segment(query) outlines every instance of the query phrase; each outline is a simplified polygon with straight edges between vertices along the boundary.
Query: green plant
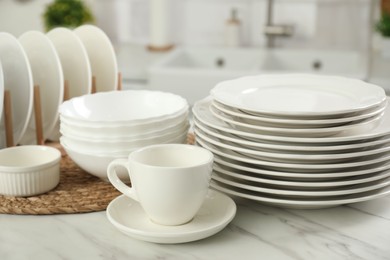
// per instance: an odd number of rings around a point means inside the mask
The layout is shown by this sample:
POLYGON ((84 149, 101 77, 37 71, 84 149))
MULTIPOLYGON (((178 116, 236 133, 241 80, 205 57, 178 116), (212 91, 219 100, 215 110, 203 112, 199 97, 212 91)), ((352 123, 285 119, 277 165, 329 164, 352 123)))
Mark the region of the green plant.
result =
POLYGON ((390 14, 388 13, 383 13, 381 16, 380 20, 376 23, 376 30, 381 33, 382 36, 386 37, 390 37, 390 14))
POLYGON ((47 6, 45 11, 43 15, 44 20, 44 24, 47 31, 55 27, 61 26, 73 28, 86 23, 93 23, 94 19, 93 15, 89 8, 83 2, 79 0, 55 0, 47 6))

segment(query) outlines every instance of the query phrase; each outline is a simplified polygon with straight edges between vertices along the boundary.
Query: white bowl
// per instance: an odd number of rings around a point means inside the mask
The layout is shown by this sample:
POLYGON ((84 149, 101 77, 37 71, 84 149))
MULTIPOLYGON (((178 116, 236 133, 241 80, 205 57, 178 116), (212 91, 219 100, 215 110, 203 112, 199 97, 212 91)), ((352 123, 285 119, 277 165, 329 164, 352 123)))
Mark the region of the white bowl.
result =
MULTIPOLYGON (((63 136, 59 138, 62 145, 74 150, 87 154, 101 156, 122 157, 126 157, 129 153, 135 150, 146 146, 147 145, 136 146, 132 148, 125 149, 121 149, 109 151, 102 149, 104 150, 90 149, 79 149, 79 147, 73 147, 72 144, 74 143, 69 143, 67 138, 63 136)), ((150 145, 157 144, 165 144, 172 143, 183 144, 187 142, 187 138, 188 134, 186 131, 181 134, 175 137, 164 142, 150 144, 150 145)))
POLYGON ((165 92, 142 90, 127 90, 121 91, 102 92, 73 98, 63 103, 60 107, 60 113, 63 117, 84 123, 91 124, 99 124, 114 123, 114 124, 131 122, 136 123, 144 123, 156 120, 161 120, 174 114, 184 110, 188 107, 187 101, 183 98, 177 95, 165 92))
POLYGON ((61 158, 61 154, 59 150, 51 147, 31 145, 6 148, 0 151, 0 194, 10 196, 31 196, 41 194, 51 190, 57 186, 59 182, 60 171, 60 167, 59 163, 61 158))
POLYGON ((187 134, 189 128, 189 124, 185 124, 185 125, 170 132, 161 135, 145 138, 140 139, 120 140, 95 140, 64 135, 60 138, 61 142, 65 142, 69 146, 78 151, 100 151, 106 153, 119 151, 126 150, 126 151, 135 149, 141 147, 154 144, 165 143, 176 138, 187 134))
MULTIPOLYGON (((91 154, 74 149, 68 146, 63 142, 61 136, 60 140, 63 147, 67 153, 70 158, 81 168, 88 173, 108 182, 107 172, 107 168, 109 164, 115 159, 121 158, 125 158, 129 155, 130 151, 124 155, 114 156, 116 155, 91 154)), ((118 168, 117 172, 119 177, 123 181, 128 181, 129 179, 127 171, 118 168)))
POLYGON ((116 126, 106 125, 87 127, 89 126, 82 126, 78 124, 75 124, 66 119, 61 116, 61 123, 60 130, 62 134, 67 135, 71 135, 81 137, 85 137, 89 139, 116 139, 121 138, 132 139, 137 138, 137 139, 155 136, 163 134, 181 126, 188 121, 188 110, 178 116, 156 122, 126 126, 128 125, 120 125, 116 126))

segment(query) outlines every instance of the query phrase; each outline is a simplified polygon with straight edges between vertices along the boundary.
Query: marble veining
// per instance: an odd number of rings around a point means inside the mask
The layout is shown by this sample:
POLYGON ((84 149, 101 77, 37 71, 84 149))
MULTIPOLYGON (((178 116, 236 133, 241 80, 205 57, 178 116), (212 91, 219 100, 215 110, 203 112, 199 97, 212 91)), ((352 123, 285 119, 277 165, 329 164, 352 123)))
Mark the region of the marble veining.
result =
POLYGON ((390 196, 375 200, 319 210, 306 210, 284 209, 268 206, 236 198, 238 206, 236 217, 223 231, 211 237, 191 243, 167 245, 155 244, 136 240, 121 233, 108 221, 104 212, 67 215, 39 216, 0 215, 0 259, 108 259, 241 259, 292 259, 296 260, 313 259, 367 259, 371 260, 390 259, 390 196))

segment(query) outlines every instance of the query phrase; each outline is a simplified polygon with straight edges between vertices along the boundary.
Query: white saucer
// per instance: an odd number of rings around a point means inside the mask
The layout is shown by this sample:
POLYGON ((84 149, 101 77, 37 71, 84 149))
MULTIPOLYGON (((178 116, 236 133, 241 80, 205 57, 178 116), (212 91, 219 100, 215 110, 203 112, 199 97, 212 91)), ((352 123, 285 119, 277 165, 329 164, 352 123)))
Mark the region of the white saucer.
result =
POLYGON ((204 203, 199 211, 192 221, 186 224, 175 226, 165 226, 156 224, 149 220, 139 203, 123 195, 116 198, 108 205, 106 214, 110 222, 123 233, 131 237, 149 242, 169 244, 172 243, 183 243, 202 239, 215 234, 220 231, 234 218, 236 211, 236 206, 234 201, 229 197, 219 192, 210 190, 204 203))

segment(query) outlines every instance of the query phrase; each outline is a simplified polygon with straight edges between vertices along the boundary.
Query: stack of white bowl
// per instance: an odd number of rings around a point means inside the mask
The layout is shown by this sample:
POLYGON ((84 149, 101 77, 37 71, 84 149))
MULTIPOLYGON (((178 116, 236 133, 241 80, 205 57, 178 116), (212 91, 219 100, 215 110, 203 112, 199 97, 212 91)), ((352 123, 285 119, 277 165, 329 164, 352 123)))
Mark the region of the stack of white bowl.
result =
POLYGON ((165 143, 186 143, 189 125, 188 118, 188 102, 178 95, 163 92, 142 90, 126 90, 97 93, 73 98, 63 103, 60 107, 60 131, 62 135, 60 142, 73 161, 86 171, 102 179, 107 180, 106 173, 107 165, 116 158, 126 158, 132 151, 149 145, 165 143))

